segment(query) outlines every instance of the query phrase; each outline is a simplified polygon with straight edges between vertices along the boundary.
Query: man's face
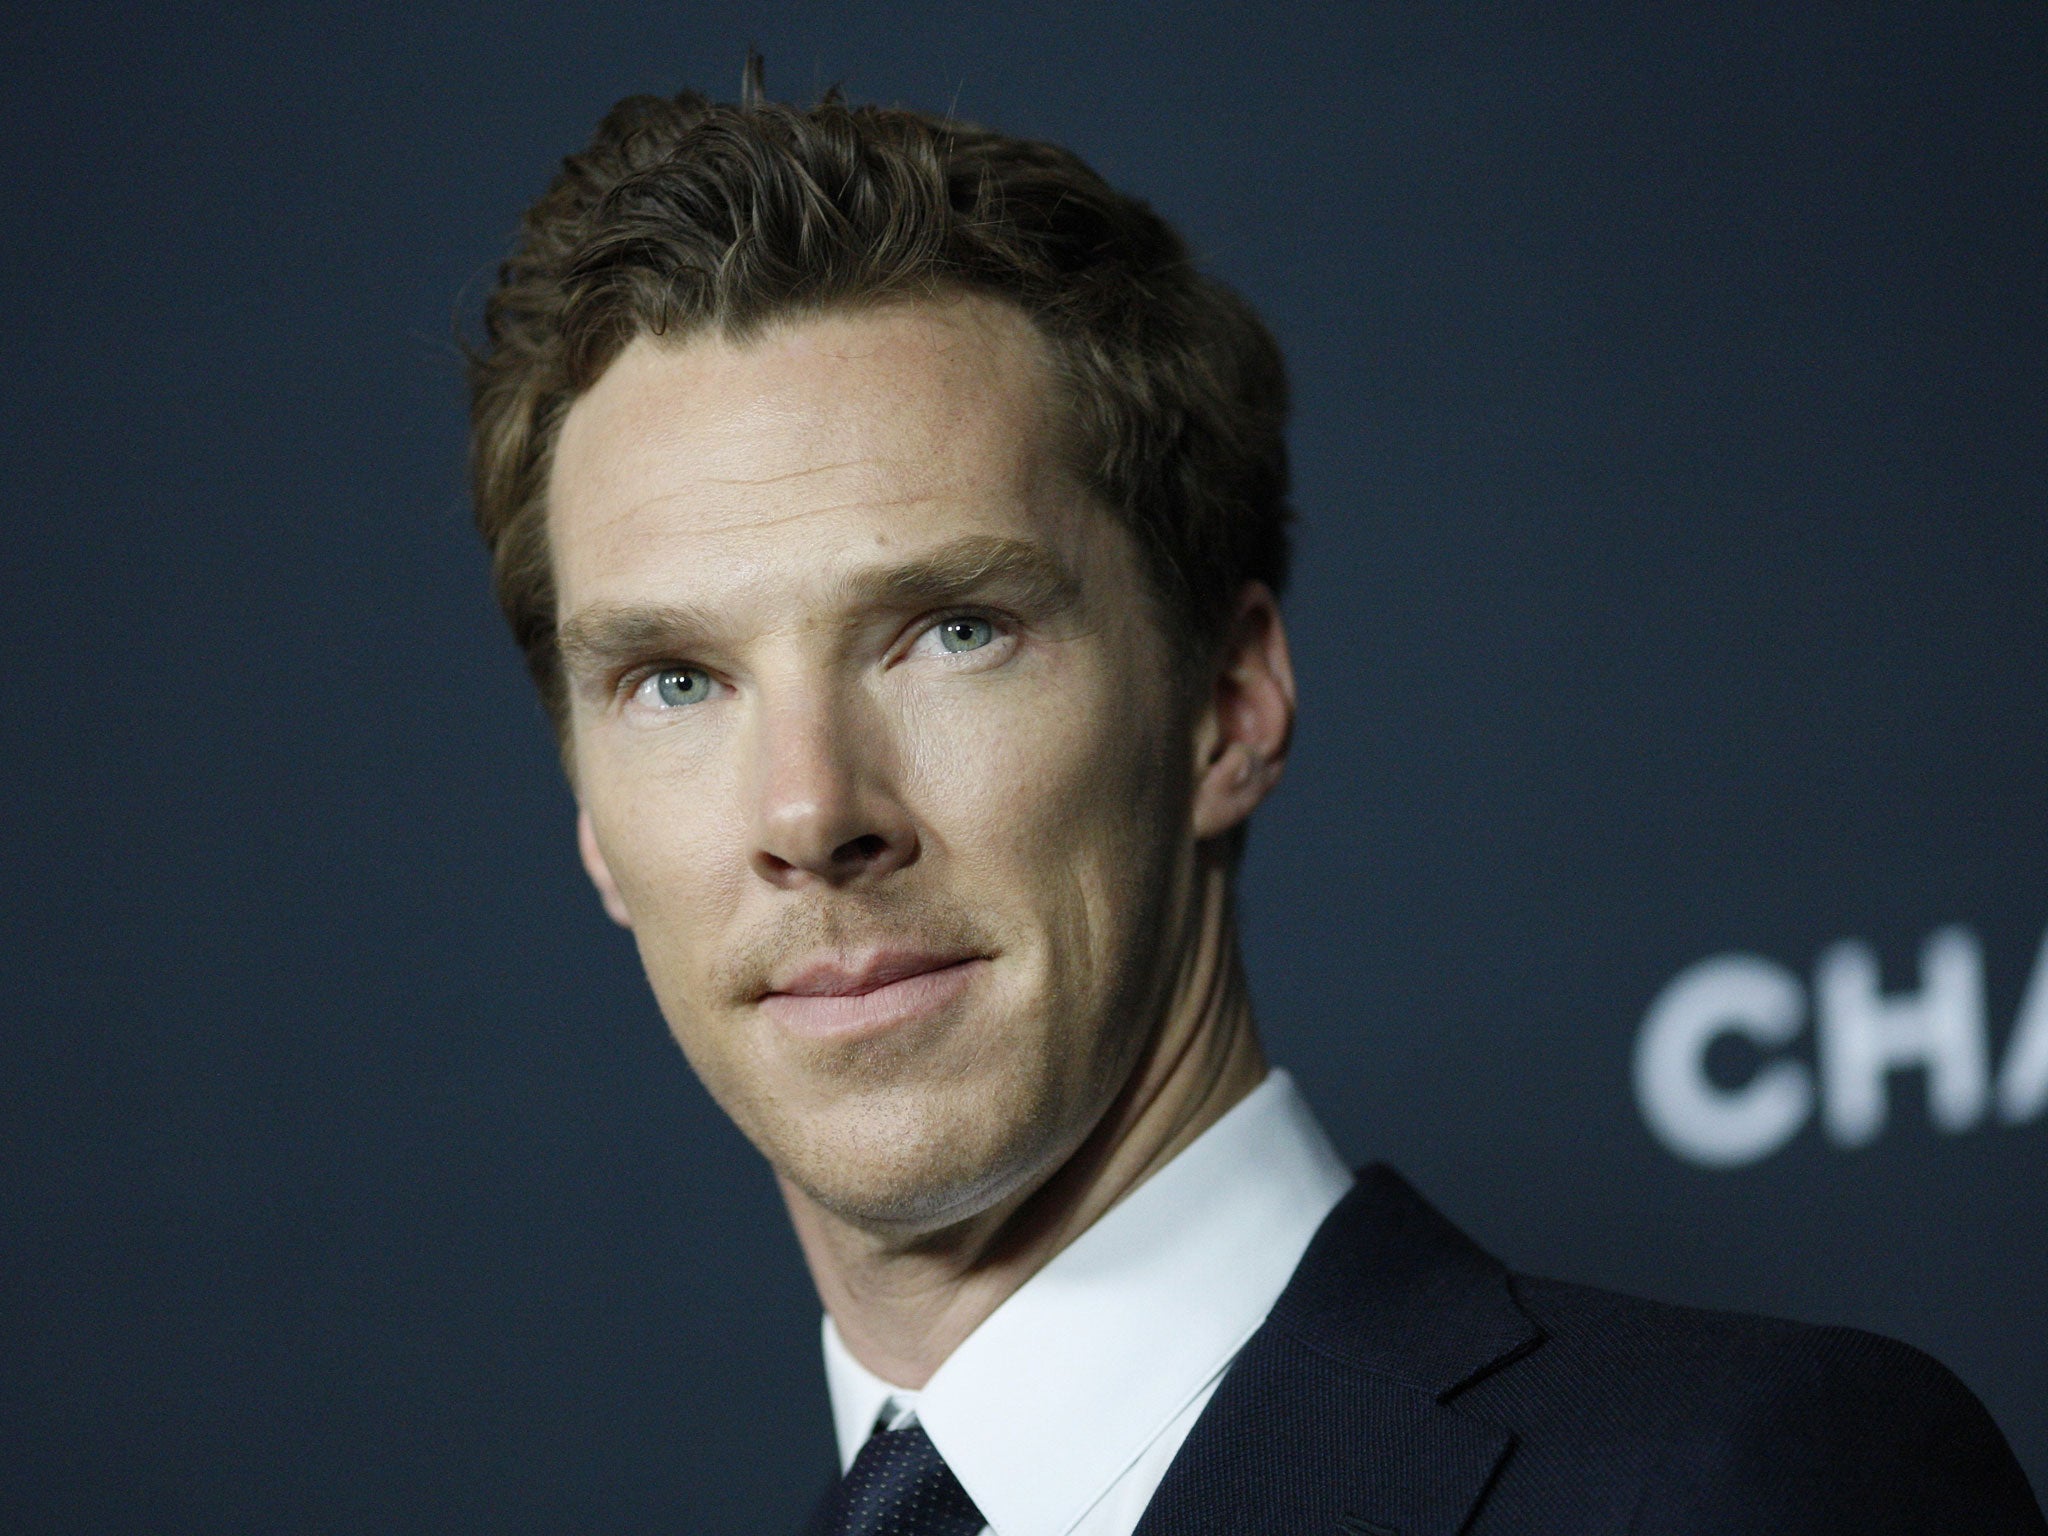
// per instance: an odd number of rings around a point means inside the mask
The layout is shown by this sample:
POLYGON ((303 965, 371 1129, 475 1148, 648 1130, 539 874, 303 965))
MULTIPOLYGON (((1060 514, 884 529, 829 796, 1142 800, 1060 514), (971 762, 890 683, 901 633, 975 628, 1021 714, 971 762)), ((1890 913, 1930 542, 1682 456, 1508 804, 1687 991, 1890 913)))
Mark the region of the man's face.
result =
POLYGON ((1123 1084, 1159 1012, 1184 935, 1193 870, 1189 713, 1134 541, 1064 470, 1044 350, 1026 320, 1004 305, 971 298, 795 321, 748 342, 636 340, 567 415, 551 483, 551 533, 586 859, 615 916, 629 922, 669 1026, 712 1095, 787 1179, 831 1211, 875 1229, 929 1229, 976 1213, 1045 1178, 1084 1138, 1123 1084))

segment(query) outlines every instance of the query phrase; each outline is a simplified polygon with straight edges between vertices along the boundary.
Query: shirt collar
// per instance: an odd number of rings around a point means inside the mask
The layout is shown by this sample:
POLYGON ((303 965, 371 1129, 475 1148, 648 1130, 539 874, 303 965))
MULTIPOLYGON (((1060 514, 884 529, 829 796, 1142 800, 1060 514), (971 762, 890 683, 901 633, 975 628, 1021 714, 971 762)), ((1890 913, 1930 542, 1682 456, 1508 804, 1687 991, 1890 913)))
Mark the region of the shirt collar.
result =
POLYGON ((886 1428, 899 1428, 909 1412, 914 1414, 920 1393, 895 1387, 861 1365, 844 1345, 828 1313, 823 1322, 823 1347, 828 1390, 842 1471, 849 1469, 860 1448, 888 1413, 886 1428))
POLYGON ((847 1352, 828 1316, 823 1348, 842 1465, 849 1465, 885 1406, 913 1411, 994 1531, 1003 1536, 1058 1536, 1076 1523, 1183 1408, 1214 1381, 1270 1310, 1318 1227, 1353 1182, 1287 1074, 1274 1070, 1260 1086, 1039 1270, 960 1345, 919 1393, 906 1393, 868 1372, 847 1352))

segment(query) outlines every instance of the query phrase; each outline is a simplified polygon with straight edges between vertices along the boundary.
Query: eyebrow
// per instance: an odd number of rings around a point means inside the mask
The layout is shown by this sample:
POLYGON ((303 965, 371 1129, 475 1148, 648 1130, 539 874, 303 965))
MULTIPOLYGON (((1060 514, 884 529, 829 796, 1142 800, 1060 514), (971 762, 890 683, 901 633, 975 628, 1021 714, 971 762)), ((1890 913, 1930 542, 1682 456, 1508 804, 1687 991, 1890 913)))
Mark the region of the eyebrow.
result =
POLYGON ((938 606, 979 596, 999 595, 1019 607, 1040 612, 1062 610, 1079 600, 1080 583, 1050 551, 1032 542, 986 535, 969 535, 953 541, 905 564, 864 569, 848 574, 841 583, 843 600, 853 607, 904 608, 938 606))
MULTIPOLYGON (((1027 541, 987 535, 968 535, 904 563, 867 567, 845 574, 834 583, 836 601, 849 609, 920 609, 980 599, 1001 601, 1028 616, 1047 617, 1071 608, 1081 597, 1081 582, 1046 547, 1027 541)), ((689 604, 597 604, 580 611, 561 625, 556 643, 564 665, 570 672, 592 673, 725 628, 710 611, 689 604)))

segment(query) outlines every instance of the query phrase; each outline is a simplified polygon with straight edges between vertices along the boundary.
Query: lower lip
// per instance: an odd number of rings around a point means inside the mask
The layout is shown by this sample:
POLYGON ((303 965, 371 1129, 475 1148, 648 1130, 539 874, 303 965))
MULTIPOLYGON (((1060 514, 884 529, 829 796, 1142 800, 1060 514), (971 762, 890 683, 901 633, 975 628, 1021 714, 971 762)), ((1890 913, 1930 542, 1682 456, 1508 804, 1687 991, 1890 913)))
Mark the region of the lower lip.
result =
POLYGON ((860 994, 819 996, 771 993, 761 998, 759 1006, 772 1020, 791 1033, 812 1038, 835 1038, 868 1035, 899 1027, 938 1012, 960 998, 986 960, 973 959, 903 978, 860 994))

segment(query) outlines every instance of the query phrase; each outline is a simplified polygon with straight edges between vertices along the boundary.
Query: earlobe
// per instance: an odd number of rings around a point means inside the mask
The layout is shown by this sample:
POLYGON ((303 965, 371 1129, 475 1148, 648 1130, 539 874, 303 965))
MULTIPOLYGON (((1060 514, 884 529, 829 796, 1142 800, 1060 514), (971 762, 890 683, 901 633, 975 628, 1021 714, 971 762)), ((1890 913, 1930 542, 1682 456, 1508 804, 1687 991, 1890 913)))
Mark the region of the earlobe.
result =
POLYGON ((1198 758, 1193 827, 1198 838, 1215 837, 1242 823, 1277 783, 1284 765, 1295 717, 1295 687, 1285 632, 1273 593, 1263 583, 1251 582, 1242 590, 1226 641, 1218 656, 1210 694, 1196 737, 1198 758))
POLYGON ((631 917, 620 895, 599 845, 588 813, 579 807, 577 819, 577 837, 579 853, 584 867, 599 895, 606 912, 614 922, 627 929, 632 927, 631 917))

